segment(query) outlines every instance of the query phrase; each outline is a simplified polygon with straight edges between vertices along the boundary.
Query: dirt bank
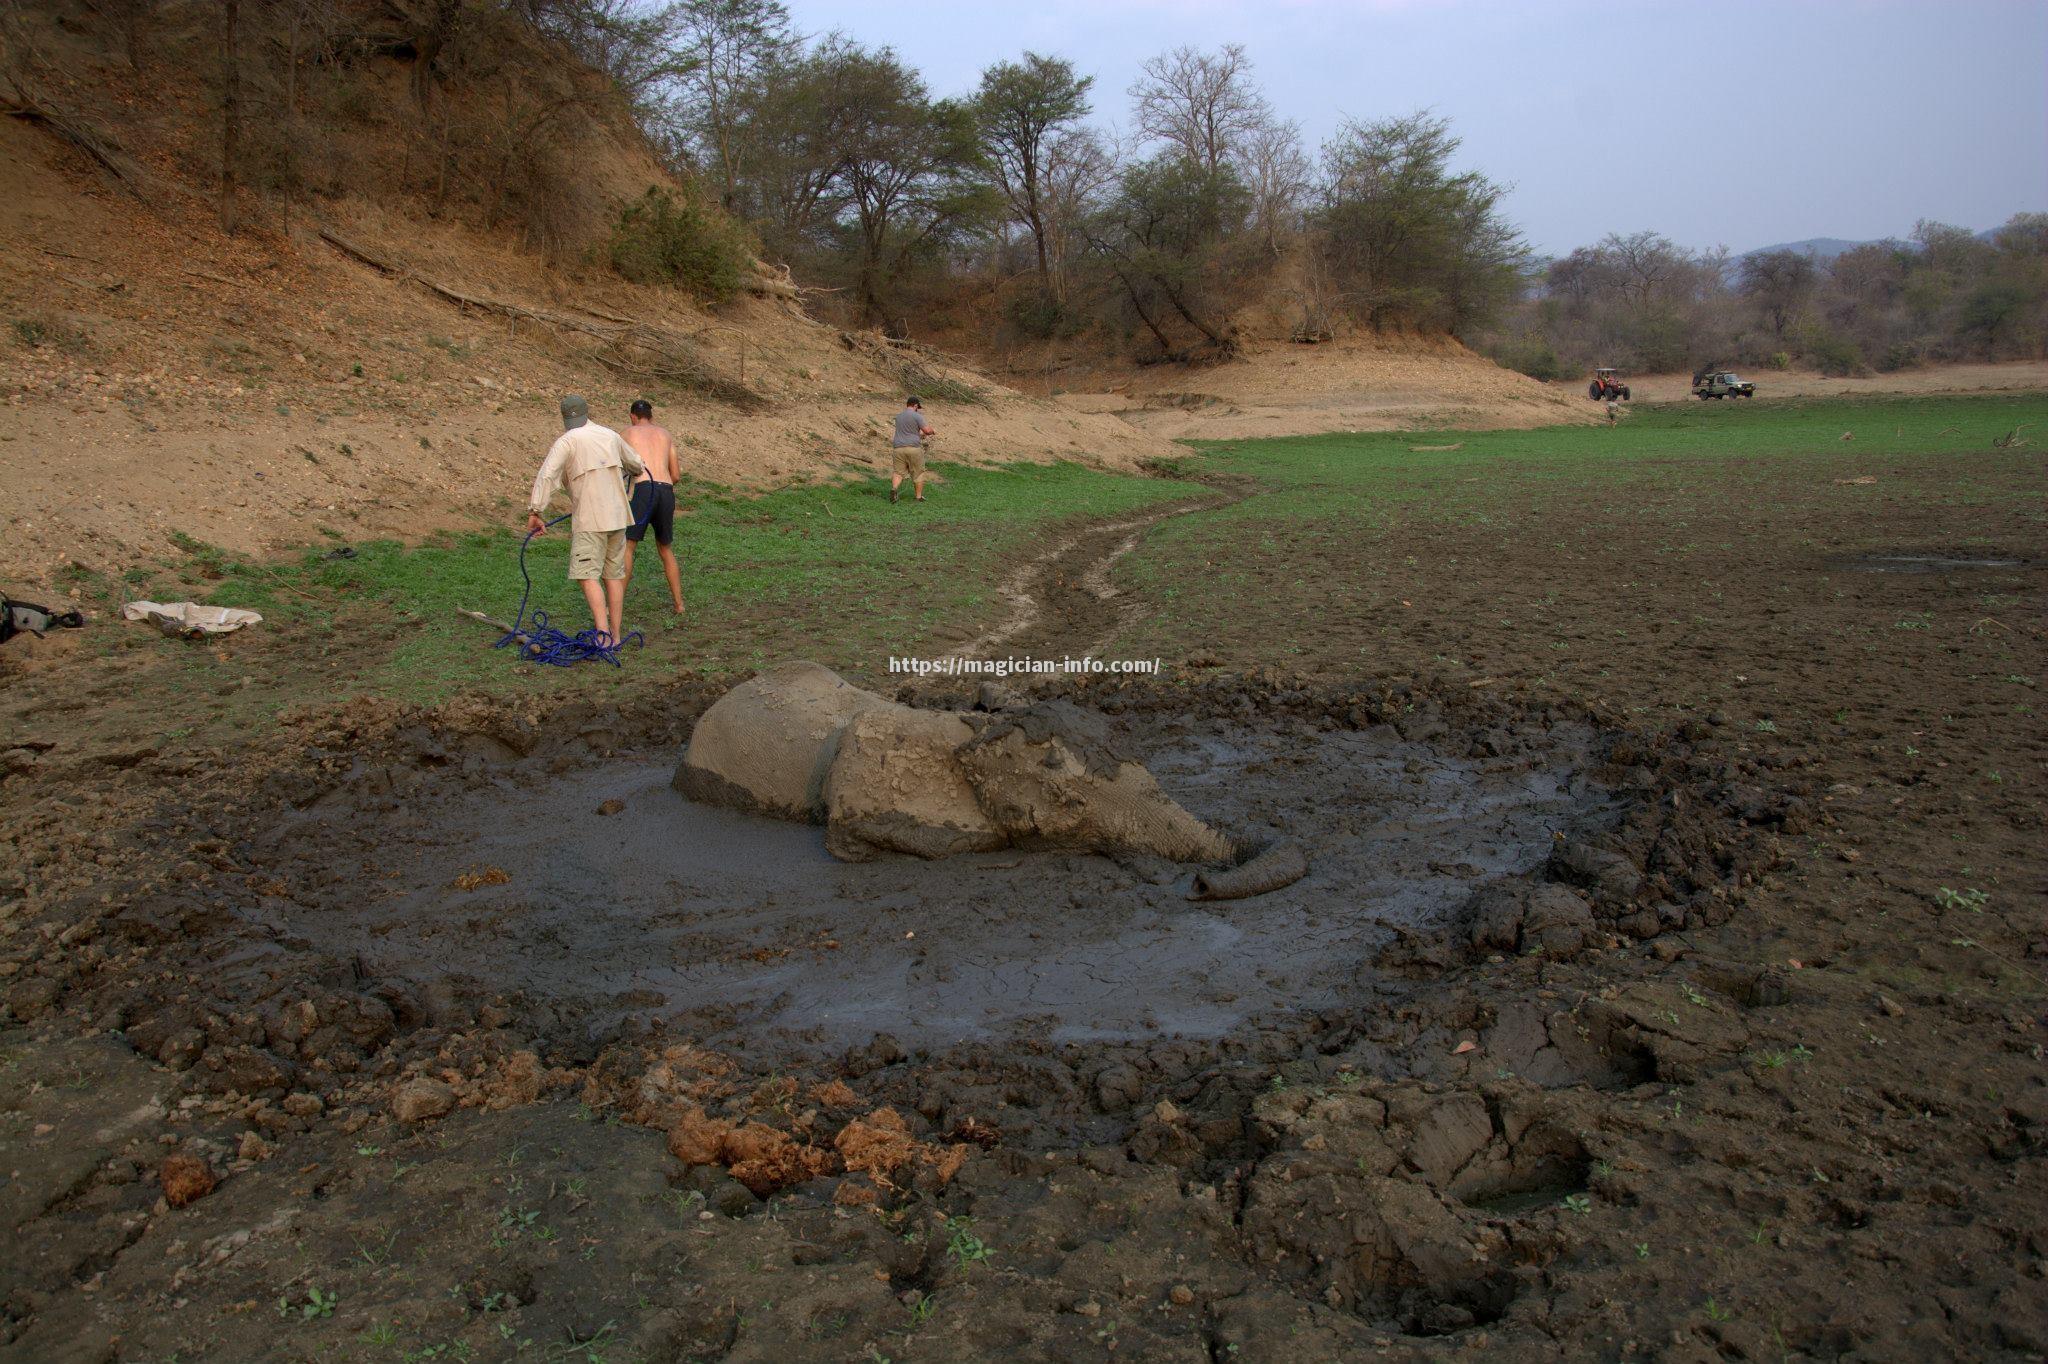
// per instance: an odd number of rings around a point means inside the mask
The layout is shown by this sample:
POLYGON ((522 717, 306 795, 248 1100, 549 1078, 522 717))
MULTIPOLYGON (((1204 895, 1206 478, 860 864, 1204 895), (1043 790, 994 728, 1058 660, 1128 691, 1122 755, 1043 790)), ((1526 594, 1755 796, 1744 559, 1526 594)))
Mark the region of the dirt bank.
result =
POLYGON ((0 282, 0 480, 10 497, 10 531, 0 544, 0 572, 18 592, 43 591, 72 564, 110 572, 174 554, 181 535, 251 554, 304 545, 330 535, 357 540, 513 521, 559 421, 554 406, 563 391, 586 394, 599 420, 623 427, 629 401, 647 395, 678 441, 685 478, 750 490, 887 472, 889 422, 907 392, 920 391, 938 431, 931 458, 971 464, 1065 460, 1128 470, 1175 447, 1108 415, 1081 413, 1007 389, 943 356, 817 325, 789 298, 747 295, 711 310, 673 290, 635 286, 599 270, 543 262, 499 238, 391 215, 359 201, 324 205, 321 221, 426 279, 603 330, 626 315, 678 337, 715 385, 625 373, 601 340, 583 332, 471 310, 344 254, 311 229, 223 238, 202 204, 177 198, 149 209, 95 184, 85 159, 16 120, 0 126, 0 251, 11 267, 0 282))
POLYGON ((1593 420, 1589 404, 1572 404, 1565 393, 1499 367, 1450 340, 1352 339, 1313 346, 1266 340, 1248 342, 1243 358, 1213 367, 1150 366, 1084 378, 1062 374, 1058 402, 1071 411, 1112 413, 1144 431, 1175 439, 1224 439, 1398 429, 1527 427, 1593 420))

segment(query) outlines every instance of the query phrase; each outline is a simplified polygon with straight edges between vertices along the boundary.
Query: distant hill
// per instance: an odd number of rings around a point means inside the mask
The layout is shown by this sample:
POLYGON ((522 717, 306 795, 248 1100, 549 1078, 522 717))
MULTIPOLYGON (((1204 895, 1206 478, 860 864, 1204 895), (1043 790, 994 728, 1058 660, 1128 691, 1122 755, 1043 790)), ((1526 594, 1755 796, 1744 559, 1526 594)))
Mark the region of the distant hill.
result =
POLYGON ((1810 256, 1823 263, 1831 261, 1848 251, 1868 243, 1863 241, 1826 237, 1817 237, 1756 248, 1748 253, 1743 253, 1744 257, 1780 251, 1789 251, 1810 256))
MULTIPOLYGON (((1822 263, 1830 262, 1846 252, 1860 246, 1878 244, 1881 239, 1863 241, 1824 237, 1818 237, 1757 248, 1736 258, 1741 259, 1774 251, 1790 251, 1807 255, 1822 263)), ((1999 229, 1991 228, 1974 233, 1979 241, 1991 241, 1999 229)))

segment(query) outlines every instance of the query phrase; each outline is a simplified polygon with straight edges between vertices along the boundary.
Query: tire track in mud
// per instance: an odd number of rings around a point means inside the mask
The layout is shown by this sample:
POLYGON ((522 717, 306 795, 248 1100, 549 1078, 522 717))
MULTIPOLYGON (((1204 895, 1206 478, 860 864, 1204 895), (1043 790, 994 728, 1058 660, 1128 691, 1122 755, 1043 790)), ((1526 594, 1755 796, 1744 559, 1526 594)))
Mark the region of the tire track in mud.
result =
POLYGON ((1117 562, 1136 549, 1153 528, 1178 517, 1227 507, 1254 495, 1256 488, 1234 486, 1215 490, 1223 494, 1172 502, 1143 515, 1090 524, 1070 533, 1014 570, 997 587, 997 594, 1010 606, 1006 617, 985 633, 947 652, 942 658, 965 660, 984 659, 999 653, 1033 658, 1078 657, 1101 652, 1141 616, 1145 603, 1116 587, 1111 576, 1117 562))

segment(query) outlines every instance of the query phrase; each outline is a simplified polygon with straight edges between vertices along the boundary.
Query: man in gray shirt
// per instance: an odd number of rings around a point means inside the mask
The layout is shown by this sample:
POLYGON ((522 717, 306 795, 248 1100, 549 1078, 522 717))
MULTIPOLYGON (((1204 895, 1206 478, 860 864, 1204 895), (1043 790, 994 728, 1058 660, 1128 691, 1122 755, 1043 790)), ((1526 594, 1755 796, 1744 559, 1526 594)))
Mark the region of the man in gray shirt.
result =
POLYGON ((914 395, 907 398, 905 407, 894 420, 893 459, 890 501, 896 503, 902 481, 907 475, 913 479, 914 501, 923 502, 926 473, 924 459, 924 439, 937 433, 924 420, 921 399, 914 395))

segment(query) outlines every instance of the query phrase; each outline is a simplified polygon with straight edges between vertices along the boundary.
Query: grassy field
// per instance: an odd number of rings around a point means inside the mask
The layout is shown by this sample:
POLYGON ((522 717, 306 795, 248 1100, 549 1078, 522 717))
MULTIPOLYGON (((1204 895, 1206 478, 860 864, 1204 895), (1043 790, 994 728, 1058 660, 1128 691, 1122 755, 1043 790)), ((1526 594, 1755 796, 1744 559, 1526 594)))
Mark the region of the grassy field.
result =
MULTIPOLYGON (((1206 444, 1181 461, 1185 474, 1228 478, 1248 497, 1158 526, 1115 575, 1147 608, 1118 649, 1125 656, 1265 663, 1329 674, 1438 672, 1480 679, 1493 673, 1589 693, 1705 639, 1748 628, 1738 608, 1813 588, 1757 564, 1792 554, 1803 564, 1888 543, 1922 548, 1935 523, 1948 550, 1990 541, 1951 528, 2018 516, 2034 542, 2004 550, 2038 554, 2042 524, 2037 459, 2029 447, 1995 450, 1992 441, 2017 427, 2048 433, 2048 395, 1642 407, 1616 428, 1331 436, 1206 444), (1696 583, 1689 611, 1588 633, 1574 623, 1651 578, 1696 583)), ((508 693, 622 686, 679 671, 728 674, 799 656, 876 679, 890 654, 935 653, 974 636, 1000 612, 993 585, 1058 527, 1206 494, 1185 480, 1110 475, 1069 465, 948 470, 926 506, 890 505, 880 480, 746 497, 706 485, 685 488, 678 530, 690 616, 675 624, 650 544, 628 600, 628 622, 648 637, 624 668, 540 669, 493 649, 490 629, 456 614, 463 607, 508 619, 519 605, 518 530, 453 535, 418 546, 322 543, 275 562, 252 562, 187 540, 182 559, 132 569, 124 582, 80 577, 86 603, 111 618, 124 597, 191 593, 264 612, 265 624, 216 646, 170 645, 135 627, 96 628, 76 643, 86 656, 122 660, 57 704, 147 706, 169 737, 220 740, 286 707, 363 693, 430 702, 464 690, 508 693)), ((532 604, 573 629, 583 623, 580 595, 564 578, 567 537, 553 534, 531 546, 532 604)), ((1711 689, 1686 676, 1660 691, 1673 704, 1695 704, 1711 689)), ((23 713, 49 701, 31 686, 8 709, 23 713)), ((1999 612, 1998 585, 1985 581, 1986 614, 1999 612)))
MULTIPOLYGON (((348 681, 361 690, 426 702, 463 690, 528 685, 622 685, 652 669, 736 672, 795 655, 842 667, 879 669, 890 653, 909 654, 970 637, 996 610, 991 567, 1022 553, 1048 528, 1065 521, 1110 517, 1190 492, 1185 484, 1056 465, 991 470, 950 467, 923 506, 889 503, 881 480, 789 490, 753 498, 701 483, 681 489, 676 548, 683 563, 687 619, 674 620, 652 538, 643 545, 628 600, 628 628, 645 632, 645 649, 629 651, 627 668, 536 669, 492 648, 489 628, 458 616, 461 607, 510 621, 518 607, 520 529, 452 535, 412 548, 388 541, 351 546, 355 557, 333 558, 340 542, 317 544, 282 562, 258 563, 188 541, 189 558, 131 578, 130 593, 146 596, 162 580, 209 581, 208 601, 260 610, 268 632, 288 631, 313 644, 356 650, 348 681)), ((571 632, 589 623, 579 590, 565 578, 567 526, 531 542, 525 560, 534 587, 529 605, 571 632)), ((107 583, 96 588, 106 604, 119 604, 107 583)), ((197 650, 191 660, 202 669, 209 655, 197 650)))
MULTIPOLYGON (((2037 558, 2044 524, 2037 453, 2030 445, 1998 450, 1993 442, 2013 431, 2048 432, 2048 395, 1643 407, 1615 427, 1457 433, 1341 435, 1208 444, 1184 463, 1189 472, 1249 480, 1260 492, 1227 508, 1165 523, 1118 570, 1118 580, 1157 606, 1119 645, 1130 656, 1223 656, 1324 673, 1435 673, 1478 681, 1500 673, 1599 695, 1613 679, 1664 669, 1675 652, 1738 644, 1743 631, 1780 628, 1775 615, 1752 621, 1749 609, 1790 610, 1805 593, 1847 591, 1825 573, 1842 558, 1864 552, 1991 549, 2037 558), (1608 625, 1596 639, 1581 622, 1613 613, 1611 597, 1685 582, 1689 609, 1608 625), (2025 544, 2010 543, 2013 518, 2033 528, 2025 544)), ((1673 704, 1691 705, 1722 689, 1678 670, 1658 690, 1673 704)), ((1985 611, 2001 607, 1996 575, 1984 576, 1985 611)))

